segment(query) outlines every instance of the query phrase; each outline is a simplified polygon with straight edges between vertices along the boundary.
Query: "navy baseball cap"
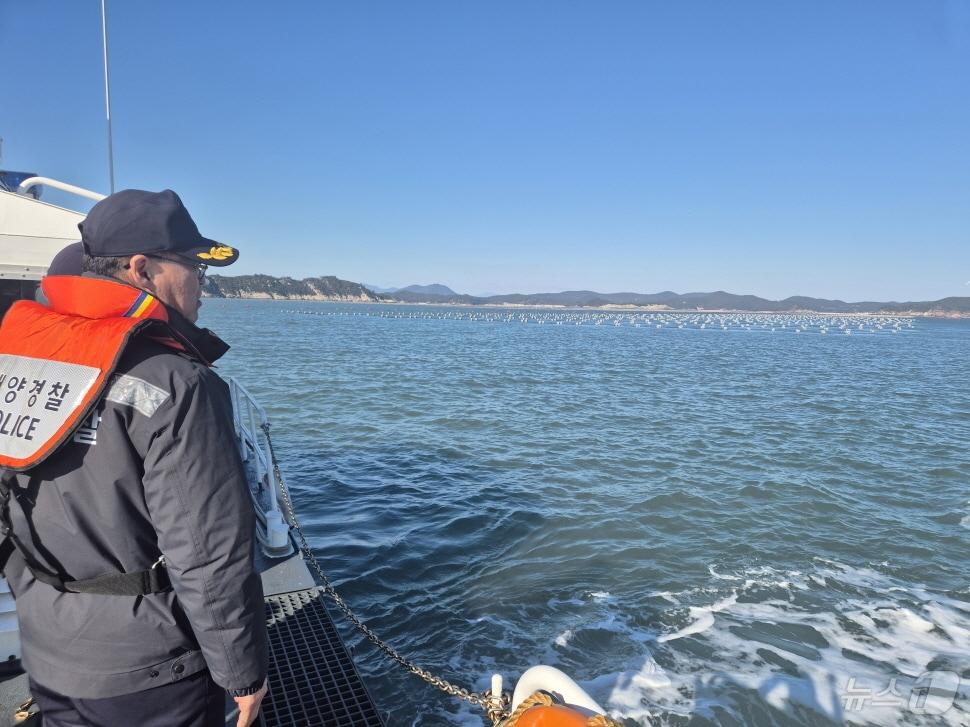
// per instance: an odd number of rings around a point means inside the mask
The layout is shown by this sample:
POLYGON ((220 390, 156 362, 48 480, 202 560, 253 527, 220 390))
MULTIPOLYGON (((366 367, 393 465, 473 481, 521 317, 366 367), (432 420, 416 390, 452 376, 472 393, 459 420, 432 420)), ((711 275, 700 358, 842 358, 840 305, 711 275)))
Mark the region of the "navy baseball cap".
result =
POLYGON ((82 274, 83 247, 81 242, 79 241, 67 246, 60 251, 53 259, 48 269, 46 274, 51 276, 68 275, 78 276, 82 274))
POLYGON ((98 257, 119 257, 140 254, 166 253, 177 255, 191 261, 219 267, 230 265, 238 259, 238 250, 202 236, 178 195, 170 189, 158 193, 131 189, 115 193, 98 202, 90 211, 85 220, 78 224, 85 253, 98 257))

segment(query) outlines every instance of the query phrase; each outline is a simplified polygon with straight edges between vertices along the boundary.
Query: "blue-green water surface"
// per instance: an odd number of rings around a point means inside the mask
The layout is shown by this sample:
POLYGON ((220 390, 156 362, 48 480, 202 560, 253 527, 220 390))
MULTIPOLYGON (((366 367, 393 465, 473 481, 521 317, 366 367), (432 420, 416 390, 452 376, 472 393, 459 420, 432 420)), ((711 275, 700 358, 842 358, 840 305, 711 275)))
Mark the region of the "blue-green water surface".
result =
MULTIPOLYGON (((721 328, 667 315, 659 329, 647 315, 505 311, 484 315, 464 309, 266 301, 207 300, 200 320, 234 345, 218 370, 238 377, 269 410, 284 469, 310 540, 341 592, 373 629, 431 671, 481 691, 495 670, 510 680, 537 662, 566 670, 614 715, 632 724, 968 724, 970 702, 970 321, 915 320, 913 326, 795 332, 792 317, 772 317, 763 325, 721 328), (935 679, 938 693, 919 701, 919 687, 935 679)), ((345 630, 367 683, 391 725, 480 724, 476 712, 432 691, 345 630)))

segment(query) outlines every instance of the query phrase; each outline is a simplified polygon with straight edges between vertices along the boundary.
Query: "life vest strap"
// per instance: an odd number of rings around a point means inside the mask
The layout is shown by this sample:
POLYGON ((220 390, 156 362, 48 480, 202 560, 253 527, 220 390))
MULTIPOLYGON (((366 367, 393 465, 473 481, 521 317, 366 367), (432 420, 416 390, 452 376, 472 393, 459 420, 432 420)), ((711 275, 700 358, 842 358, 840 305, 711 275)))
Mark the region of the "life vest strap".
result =
POLYGON ((88 579, 74 580, 67 580, 41 566, 12 530, 9 515, 9 499, 11 492, 6 482, 0 482, 0 535, 4 536, 0 548, 0 573, 4 570, 10 556, 15 549, 19 552, 27 568, 36 580, 46 584, 60 592, 128 596, 136 596, 167 592, 172 588, 167 569, 164 564, 164 558, 160 558, 152 567, 141 571, 122 573, 106 573, 88 579))
POLYGON ((136 596, 171 591, 171 584, 166 570, 164 566, 129 573, 107 573, 89 579, 77 580, 63 580, 51 573, 36 569, 28 564, 29 569, 34 577, 61 592, 127 596, 136 596))
POLYGON ((6 561, 13 549, 17 550, 23 558, 26 566, 36 580, 46 584, 60 592, 126 596, 136 596, 167 592, 172 588, 166 567, 162 565, 140 571, 121 573, 106 573, 92 578, 79 580, 65 580, 41 567, 23 547, 19 540, 10 531, 0 549, 0 560, 6 561))

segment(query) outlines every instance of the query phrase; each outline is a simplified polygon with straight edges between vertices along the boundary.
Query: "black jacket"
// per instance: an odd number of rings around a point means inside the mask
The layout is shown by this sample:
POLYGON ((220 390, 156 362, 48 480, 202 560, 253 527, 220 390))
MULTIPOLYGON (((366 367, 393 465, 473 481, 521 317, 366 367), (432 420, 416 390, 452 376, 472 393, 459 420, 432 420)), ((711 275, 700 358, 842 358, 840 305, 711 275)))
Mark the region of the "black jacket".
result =
POLYGON ((26 473, 6 475, 11 487, 10 517, 14 532, 39 562, 51 571, 78 581, 111 571, 128 572, 146 569, 164 554, 174 590, 140 597, 63 593, 33 579, 18 551, 12 554, 4 572, 16 598, 25 668, 35 681, 61 694, 81 698, 100 698, 130 693, 178 680, 208 667, 215 681, 228 690, 247 689, 262 681, 267 669, 267 643, 261 582, 253 567, 255 518, 244 470, 235 444, 228 387, 206 364, 222 353, 219 342, 172 313, 181 352, 141 334, 129 343, 113 380, 95 412, 60 450, 26 473))

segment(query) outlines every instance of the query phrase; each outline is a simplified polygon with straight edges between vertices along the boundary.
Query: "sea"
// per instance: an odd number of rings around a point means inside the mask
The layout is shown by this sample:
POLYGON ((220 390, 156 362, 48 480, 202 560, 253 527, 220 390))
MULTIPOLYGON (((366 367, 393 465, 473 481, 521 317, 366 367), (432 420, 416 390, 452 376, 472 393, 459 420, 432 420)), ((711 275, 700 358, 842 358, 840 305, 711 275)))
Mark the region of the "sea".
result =
MULTIPOLYGON (((502 673, 508 686, 532 664, 555 665, 580 683, 613 717, 631 725, 968 725, 970 712, 970 320, 476 308, 252 300, 205 300, 201 320, 233 345, 217 370, 240 380, 265 407, 302 524, 323 567, 359 616, 380 636, 427 669, 469 689, 487 690, 491 673, 502 673)), ((389 725, 482 725, 481 712, 438 692, 383 657, 336 615, 364 679, 389 725)))

